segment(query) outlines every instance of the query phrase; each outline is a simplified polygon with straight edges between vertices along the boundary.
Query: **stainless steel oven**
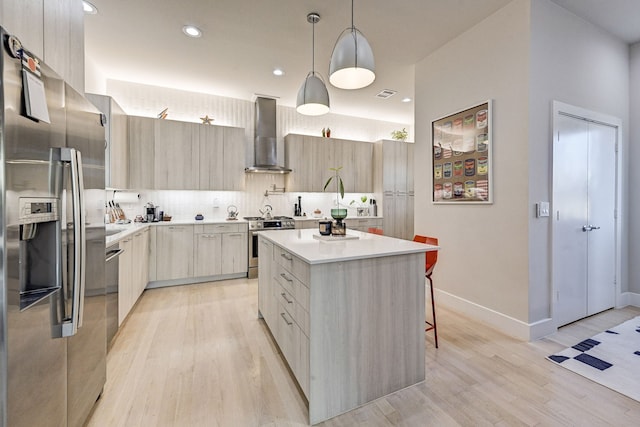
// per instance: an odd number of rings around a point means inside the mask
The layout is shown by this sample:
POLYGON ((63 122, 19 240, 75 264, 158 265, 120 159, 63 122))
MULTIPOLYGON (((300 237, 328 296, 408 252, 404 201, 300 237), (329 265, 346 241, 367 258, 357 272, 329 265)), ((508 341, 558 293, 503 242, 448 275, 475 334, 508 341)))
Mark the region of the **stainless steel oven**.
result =
POLYGON ((256 232, 268 230, 278 230, 295 229, 295 224, 293 218, 287 217, 274 217, 270 219, 267 219, 259 217, 244 217, 245 220, 249 221, 249 234, 248 257, 248 278, 258 278, 258 236, 256 232))

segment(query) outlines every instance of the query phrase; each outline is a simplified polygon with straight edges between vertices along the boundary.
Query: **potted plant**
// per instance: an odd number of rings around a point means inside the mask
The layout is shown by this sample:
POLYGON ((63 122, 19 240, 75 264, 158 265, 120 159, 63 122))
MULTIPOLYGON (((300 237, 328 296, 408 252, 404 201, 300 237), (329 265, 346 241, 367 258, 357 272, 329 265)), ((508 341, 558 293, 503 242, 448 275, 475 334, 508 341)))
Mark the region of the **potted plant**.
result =
MULTIPOLYGON (((368 216, 369 214, 369 208, 367 202, 368 198, 366 195, 362 195, 360 198, 361 203, 360 206, 356 206, 357 214, 357 216, 368 216)), ((352 206, 357 203, 355 199, 350 202, 350 206, 352 206)))
POLYGON ((342 179, 339 173, 342 168, 342 166, 334 168, 328 168, 335 174, 326 181, 323 190, 324 192, 334 179, 335 180, 336 190, 336 208, 331 208, 331 215, 336 221, 337 229, 335 234, 340 234, 339 231, 340 229, 344 230, 344 227, 342 225, 342 220, 347 217, 347 208, 340 208, 340 199, 344 199, 344 184, 342 179))
POLYGON ((394 140, 405 141, 406 141, 407 137, 408 137, 408 133, 404 127, 402 130, 398 130, 394 131, 391 132, 391 135, 394 140))

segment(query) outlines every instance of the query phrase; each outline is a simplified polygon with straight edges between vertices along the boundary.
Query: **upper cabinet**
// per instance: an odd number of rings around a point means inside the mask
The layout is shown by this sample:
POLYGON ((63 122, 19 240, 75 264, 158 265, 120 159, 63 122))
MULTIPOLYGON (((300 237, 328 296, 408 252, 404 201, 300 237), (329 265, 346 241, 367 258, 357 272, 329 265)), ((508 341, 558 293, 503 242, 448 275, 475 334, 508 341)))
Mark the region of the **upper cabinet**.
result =
POLYGON ((244 189, 245 147, 243 129, 131 116, 129 116, 130 188, 177 190, 219 190, 236 191, 244 189))
POLYGON ((129 172, 128 119, 123 109, 109 96, 93 94, 86 94, 87 98, 106 116, 105 135, 106 140, 105 165, 106 176, 105 177, 105 185, 112 188, 123 189, 129 188, 129 172))
POLYGON ((25 48, 42 60, 54 70, 78 92, 84 93, 84 14, 81 0, 0 0, 0 24, 9 32, 18 37, 25 48))
POLYGON ((334 174, 329 168, 343 167, 340 172, 347 193, 371 193, 373 189, 373 144, 366 142, 292 134, 285 136, 285 162, 287 167, 292 169, 291 173, 287 175, 286 182, 287 191, 296 192, 322 192, 325 181, 334 174))
POLYGON ((374 191, 379 192, 409 194, 413 194, 414 190, 414 144, 401 141, 391 140, 383 140, 375 144, 374 153, 374 159, 375 163, 374 172, 374 191))

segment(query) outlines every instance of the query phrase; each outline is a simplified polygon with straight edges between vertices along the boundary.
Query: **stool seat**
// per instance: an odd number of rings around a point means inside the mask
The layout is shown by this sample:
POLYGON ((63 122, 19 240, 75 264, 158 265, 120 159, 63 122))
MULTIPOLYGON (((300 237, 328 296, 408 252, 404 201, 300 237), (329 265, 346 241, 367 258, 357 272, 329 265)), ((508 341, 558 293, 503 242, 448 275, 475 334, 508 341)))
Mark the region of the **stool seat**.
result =
MULTIPOLYGON (((427 251, 425 258, 425 277, 429 280, 432 314, 432 322, 425 320, 425 323, 429 326, 424 330, 426 331, 434 330, 434 335, 435 347, 438 348, 437 328, 435 308, 434 292, 433 281, 431 276, 437 261, 438 251, 427 251)), ((433 237, 415 235, 412 241, 438 246, 438 239, 433 237)))

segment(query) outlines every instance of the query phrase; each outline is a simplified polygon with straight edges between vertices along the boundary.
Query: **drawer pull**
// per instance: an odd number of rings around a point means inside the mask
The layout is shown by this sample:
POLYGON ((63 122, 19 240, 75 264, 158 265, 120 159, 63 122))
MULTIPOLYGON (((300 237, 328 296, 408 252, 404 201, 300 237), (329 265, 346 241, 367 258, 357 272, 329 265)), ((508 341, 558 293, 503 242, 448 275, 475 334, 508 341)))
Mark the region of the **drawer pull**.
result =
POLYGON ((280 276, 285 279, 285 280, 289 282, 293 282, 293 280, 288 278, 285 274, 286 273, 281 273, 280 276))
POLYGON ((281 317, 283 318, 285 322, 288 326, 292 326, 293 324, 293 323, 288 321, 284 312, 282 314, 281 312, 281 317))
POLYGON ((289 261, 292 261, 292 257, 289 256, 285 253, 281 253, 281 258, 282 256, 285 260, 289 261))
POLYGON ((286 295, 287 294, 283 292, 282 294, 281 292, 281 295, 288 304, 293 304, 293 300, 289 300, 286 295))

